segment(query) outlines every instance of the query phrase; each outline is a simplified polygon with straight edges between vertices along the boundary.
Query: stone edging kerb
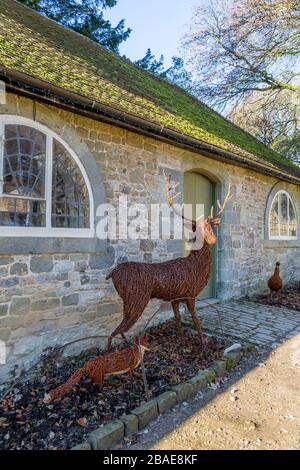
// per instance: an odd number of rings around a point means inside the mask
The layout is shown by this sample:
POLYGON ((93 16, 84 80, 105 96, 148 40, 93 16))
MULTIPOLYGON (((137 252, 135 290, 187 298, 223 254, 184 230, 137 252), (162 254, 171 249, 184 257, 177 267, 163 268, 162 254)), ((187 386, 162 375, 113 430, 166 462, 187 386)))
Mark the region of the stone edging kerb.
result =
POLYGON ((88 435, 87 441, 72 448, 71 450, 109 450, 121 442, 124 437, 129 437, 134 434, 143 429, 160 414, 162 414, 171 409, 174 405, 182 402, 190 398, 204 388, 210 383, 224 376, 226 372, 234 368, 240 361, 243 353, 250 353, 255 351, 255 347, 250 344, 244 344, 243 347, 240 345, 234 345, 226 350, 222 358, 214 362, 210 368, 200 371, 193 377, 186 382, 175 386, 148 402, 131 411, 131 413, 109 423, 104 426, 97 429, 88 435))

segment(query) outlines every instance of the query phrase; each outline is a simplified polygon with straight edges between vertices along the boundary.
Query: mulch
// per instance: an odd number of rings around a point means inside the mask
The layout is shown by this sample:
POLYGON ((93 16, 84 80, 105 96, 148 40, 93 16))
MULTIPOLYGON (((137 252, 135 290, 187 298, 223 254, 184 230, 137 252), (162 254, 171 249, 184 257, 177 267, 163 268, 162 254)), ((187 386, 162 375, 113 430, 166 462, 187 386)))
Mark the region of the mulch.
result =
MULTIPOLYGON (((91 358, 101 354, 102 350, 94 350, 79 357, 63 359, 46 358, 35 367, 28 380, 18 383, 0 403, 0 449, 30 450, 47 449, 67 449, 84 441, 87 435, 100 426, 129 412, 146 401, 141 369, 137 370, 132 382, 128 375, 118 376, 110 376, 102 387, 91 383, 87 377, 83 378, 73 391, 58 401, 48 405, 43 404, 43 399, 49 390, 65 382, 73 372, 91 358)), ((184 328, 182 336, 178 334, 174 321, 171 320, 148 330, 151 350, 145 354, 145 367, 150 396, 155 397, 179 383, 186 381, 202 369, 208 367, 223 354, 223 345, 213 339, 206 336, 207 352, 207 359, 204 358, 198 336, 190 328, 184 328)))
POLYGON ((262 304, 269 305, 291 309, 298 311, 300 311, 300 282, 295 284, 287 287, 280 291, 279 293, 272 296, 269 294, 265 295, 255 298, 255 302, 256 301, 262 304))

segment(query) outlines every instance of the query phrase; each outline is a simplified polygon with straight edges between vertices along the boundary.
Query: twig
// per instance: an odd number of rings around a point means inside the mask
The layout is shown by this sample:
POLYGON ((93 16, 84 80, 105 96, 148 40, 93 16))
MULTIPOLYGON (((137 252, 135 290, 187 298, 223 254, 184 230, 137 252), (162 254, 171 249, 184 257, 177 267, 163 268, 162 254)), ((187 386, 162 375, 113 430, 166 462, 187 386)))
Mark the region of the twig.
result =
POLYGON ((146 375, 144 361, 143 355, 142 354, 140 341, 141 337, 139 337, 139 350, 141 357, 141 364, 142 376, 144 384, 145 392, 147 401, 149 401, 150 397, 149 394, 149 390, 146 375))

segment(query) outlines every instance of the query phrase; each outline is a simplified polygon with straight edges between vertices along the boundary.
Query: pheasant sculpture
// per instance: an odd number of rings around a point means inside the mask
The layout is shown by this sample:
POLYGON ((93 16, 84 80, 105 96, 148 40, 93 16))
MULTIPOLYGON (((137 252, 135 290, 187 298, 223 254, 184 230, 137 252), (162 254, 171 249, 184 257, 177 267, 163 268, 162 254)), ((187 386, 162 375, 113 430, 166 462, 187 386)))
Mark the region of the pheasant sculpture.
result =
POLYGON ((269 290, 270 288, 271 293, 278 293, 283 287, 283 282, 280 276, 280 266, 281 266, 280 262, 277 262, 273 276, 269 279, 268 284, 269 290))
POLYGON ((273 276, 269 278, 268 285, 271 292, 272 297, 276 294, 283 288, 283 284, 282 280, 280 276, 280 264, 281 263, 277 262, 273 276))

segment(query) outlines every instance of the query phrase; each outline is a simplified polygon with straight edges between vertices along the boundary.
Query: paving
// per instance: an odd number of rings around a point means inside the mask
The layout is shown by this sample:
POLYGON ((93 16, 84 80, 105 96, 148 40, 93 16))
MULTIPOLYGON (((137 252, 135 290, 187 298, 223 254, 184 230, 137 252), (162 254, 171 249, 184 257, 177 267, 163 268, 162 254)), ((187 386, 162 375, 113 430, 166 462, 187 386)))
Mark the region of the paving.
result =
POLYGON ((151 424, 139 437, 136 444, 127 446, 131 450, 145 449, 160 450, 212 450, 223 449, 258 450, 289 449, 300 450, 300 312, 287 309, 241 301, 230 301, 207 306, 197 305, 198 314, 204 321, 204 328, 207 333, 222 336, 222 331, 229 342, 233 339, 248 341, 257 345, 257 353, 243 358, 241 363, 231 372, 218 382, 184 403, 176 406, 151 424))
POLYGON ((224 334, 225 338, 235 338, 242 341, 247 341, 259 346, 267 348, 274 348, 288 339, 293 337, 296 333, 300 332, 300 312, 289 309, 243 301, 228 301, 205 306, 203 302, 197 305, 197 311, 199 316, 202 320, 203 329, 209 333, 220 336, 224 334))

